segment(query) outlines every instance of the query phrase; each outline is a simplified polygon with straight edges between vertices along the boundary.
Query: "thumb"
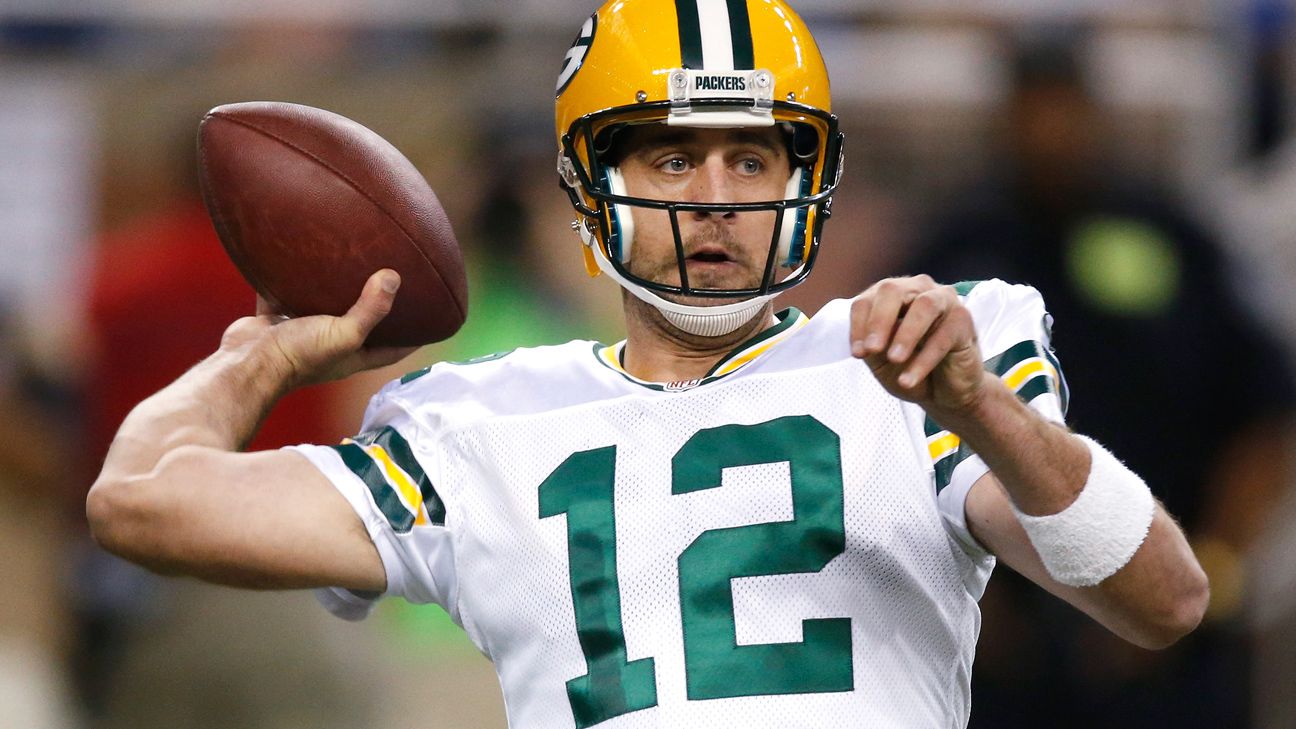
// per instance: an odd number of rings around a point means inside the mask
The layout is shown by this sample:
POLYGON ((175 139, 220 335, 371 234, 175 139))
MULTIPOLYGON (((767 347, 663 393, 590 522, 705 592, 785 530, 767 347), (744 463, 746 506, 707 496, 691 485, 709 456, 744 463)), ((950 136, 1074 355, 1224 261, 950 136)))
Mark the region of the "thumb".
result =
POLYGON ((342 318, 350 325, 360 341, 364 341, 375 326, 390 313, 394 302, 395 295, 401 284, 401 280, 398 273, 390 269, 382 269, 369 277, 359 297, 355 303, 342 318))

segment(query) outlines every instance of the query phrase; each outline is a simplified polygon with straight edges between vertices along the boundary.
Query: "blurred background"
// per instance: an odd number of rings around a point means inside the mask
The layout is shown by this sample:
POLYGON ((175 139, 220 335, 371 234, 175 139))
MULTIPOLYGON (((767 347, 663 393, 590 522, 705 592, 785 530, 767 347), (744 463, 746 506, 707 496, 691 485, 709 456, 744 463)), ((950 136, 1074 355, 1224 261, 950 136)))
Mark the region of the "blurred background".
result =
MULTIPOLYGON (((470 262, 471 314, 463 333, 385 372, 292 395, 275 412, 256 445, 335 441, 355 429, 367 397, 384 379, 431 362, 574 338, 619 340, 619 290, 608 280, 587 281, 553 168, 552 91, 561 59, 593 0, 180 0, 3 0, 0 20, 0 729, 202 727, 503 727, 502 704, 491 667, 438 609, 388 603, 360 626, 328 618, 309 595, 244 593, 151 576, 99 552, 86 536, 82 502, 113 432, 130 407, 214 349, 227 322, 252 310, 252 295, 221 252, 194 185, 194 134, 204 111, 220 103, 270 98, 324 107, 360 121, 394 142, 424 173, 445 204, 470 262)), ((1288 354, 1296 340, 1296 30, 1293 0, 803 0, 795 5, 814 29, 833 76, 835 109, 847 134, 847 170, 814 277, 786 300, 810 312, 885 275, 925 271, 945 281, 998 277, 1039 286, 1055 317, 1055 344, 1072 389, 1071 423, 1124 455, 1184 524, 1214 584, 1207 624, 1175 647, 1155 654, 1130 647, 1004 569, 987 592, 973 688, 973 727, 1296 727, 1296 509, 1291 498, 1293 382, 1288 354)))

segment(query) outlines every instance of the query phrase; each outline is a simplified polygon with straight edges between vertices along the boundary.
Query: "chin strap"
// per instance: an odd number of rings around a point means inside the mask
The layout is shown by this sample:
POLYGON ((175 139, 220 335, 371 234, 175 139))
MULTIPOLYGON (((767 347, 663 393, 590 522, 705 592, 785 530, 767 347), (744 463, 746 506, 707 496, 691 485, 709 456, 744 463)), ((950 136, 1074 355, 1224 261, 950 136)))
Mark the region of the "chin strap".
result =
POLYGON ((674 326, 692 335, 706 337, 715 337, 729 334, 750 321, 760 312, 766 302, 773 297, 767 296, 741 302, 746 308, 722 314, 708 312, 709 307, 687 307, 704 311, 707 313, 686 313, 668 310, 658 306, 664 318, 674 326))
POLYGON ((737 302, 714 306, 690 306, 669 301, 622 276, 607 258, 591 232, 585 225, 579 225, 578 230, 585 245, 591 250, 600 270, 637 298, 657 308, 668 322, 685 332, 696 336, 713 337, 729 334, 755 317, 767 302, 773 299, 777 294, 768 294, 737 302))

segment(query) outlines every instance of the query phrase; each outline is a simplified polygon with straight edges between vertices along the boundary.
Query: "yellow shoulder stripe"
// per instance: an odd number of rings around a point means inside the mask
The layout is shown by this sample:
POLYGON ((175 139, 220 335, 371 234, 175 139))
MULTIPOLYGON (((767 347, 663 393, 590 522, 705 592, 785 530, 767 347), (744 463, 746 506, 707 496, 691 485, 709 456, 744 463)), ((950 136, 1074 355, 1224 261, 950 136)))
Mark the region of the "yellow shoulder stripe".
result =
POLYGON ((398 466, 394 462, 386 451, 381 446, 374 444, 362 447, 370 456, 382 466, 387 479, 396 489, 406 504, 416 516, 415 525, 427 525, 429 520, 420 490, 415 485, 410 477, 398 466))
POLYGON ((947 431, 941 431, 928 438, 928 447, 930 456, 934 462, 956 451, 961 443, 960 437, 947 431))
POLYGON ((1020 363, 1003 376, 1004 383, 1011 389, 1015 391, 1019 388, 1021 384, 1038 374, 1044 373, 1050 376, 1056 381, 1059 377, 1054 367, 1044 360, 1039 358, 1031 358, 1020 363))
MULTIPOLYGON (((1038 358, 1031 358, 1020 363, 1003 376, 1001 380, 1006 387, 1013 391, 1019 389, 1022 384, 1041 373, 1053 377, 1055 381, 1059 378, 1056 369, 1045 360, 1038 358)), ((955 452, 959 448, 961 441, 957 435, 944 430, 932 435, 928 439, 928 448, 930 457, 935 462, 955 452)))

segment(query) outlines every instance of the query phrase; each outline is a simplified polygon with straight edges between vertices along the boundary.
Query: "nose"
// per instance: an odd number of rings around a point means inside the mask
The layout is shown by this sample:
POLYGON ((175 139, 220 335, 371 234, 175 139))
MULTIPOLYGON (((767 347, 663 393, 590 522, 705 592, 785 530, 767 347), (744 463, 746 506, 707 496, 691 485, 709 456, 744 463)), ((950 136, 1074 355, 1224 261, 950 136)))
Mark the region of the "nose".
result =
MULTIPOLYGON (((711 155, 697 169, 692 188, 691 202, 702 203, 730 203, 735 201, 733 183, 724 160, 711 155)), ((693 211, 692 216, 699 221, 715 217, 732 220, 737 214, 731 211, 721 213, 706 211, 693 211)))

